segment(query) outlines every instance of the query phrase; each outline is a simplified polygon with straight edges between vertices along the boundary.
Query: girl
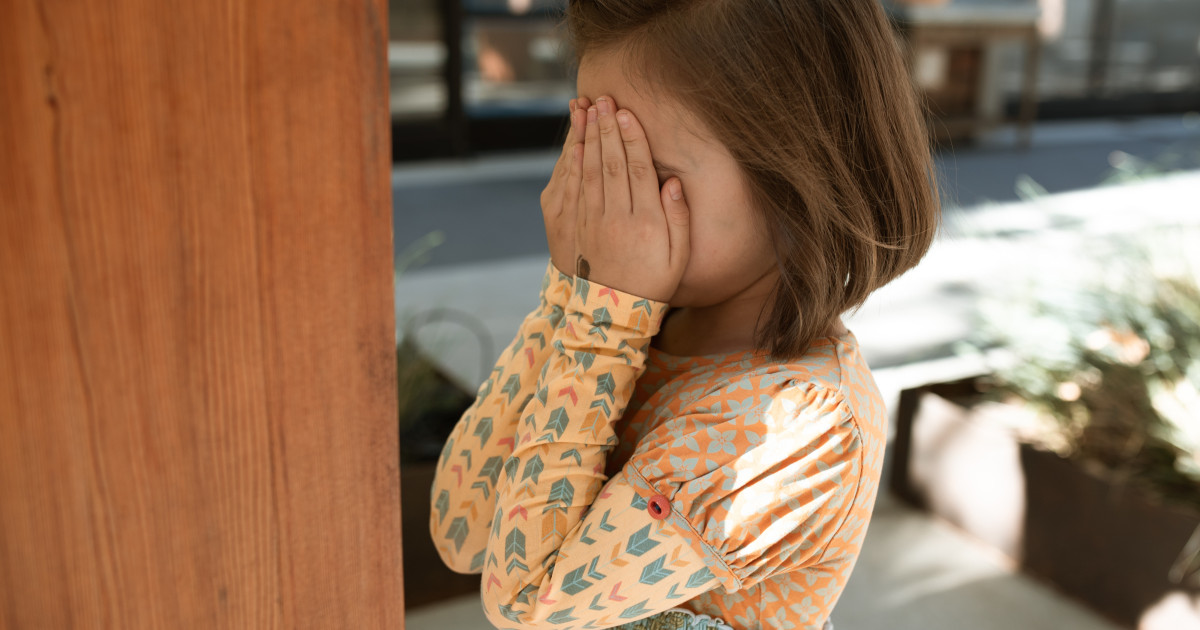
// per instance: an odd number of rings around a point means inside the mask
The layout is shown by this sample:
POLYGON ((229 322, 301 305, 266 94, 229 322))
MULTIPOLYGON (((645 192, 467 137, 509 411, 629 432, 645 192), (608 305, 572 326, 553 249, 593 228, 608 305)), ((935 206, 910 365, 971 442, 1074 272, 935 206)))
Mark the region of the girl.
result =
POLYGON ((572 0, 566 22, 578 57, 578 92, 562 154, 541 199, 550 252, 538 308, 531 312, 444 446, 432 492, 431 534, 446 564, 460 573, 480 573, 484 613, 497 628, 825 628, 860 551, 877 493, 887 434, 886 409, 854 336, 839 318, 920 260, 932 242, 940 212, 924 121, 897 44, 877 0, 572 0))

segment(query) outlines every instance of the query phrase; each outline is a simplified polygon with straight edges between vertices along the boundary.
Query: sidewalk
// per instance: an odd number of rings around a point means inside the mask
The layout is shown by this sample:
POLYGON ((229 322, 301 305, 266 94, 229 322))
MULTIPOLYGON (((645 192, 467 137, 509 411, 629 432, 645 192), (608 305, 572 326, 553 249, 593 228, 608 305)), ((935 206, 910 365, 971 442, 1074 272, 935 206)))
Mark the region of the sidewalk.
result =
MULTIPOLYGON (((1024 274, 1052 271, 1068 275, 1079 270, 1081 257, 1098 238, 1147 226, 1200 222, 1200 169, 1134 183, 1048 195, 1026 202, 985 203, 967 210, 947 206, 944 231, 919 267, 875 293, 860 311, 844 320, 859 340, 893 414, 900 389, 977 373, 981 365, 954 355, 953 346, 969 334, 975 305, 1002 285, 1020 281, 1024 274)), ((1117 627, 1013 569, 1011 561, 950 525, 881 493, 860 560, 832 618, 839 629, 1107 629, 1117 627)), ((534 307, 547 257, 541 254, 411 271, 396 279, 396 301, 399 335, 405 319, 429 307, 448 307, 474 316, 491 337, 487 347, 456 322, 423 325, 417 342, 465 387, 473 391, 512 337, 523 316, 534 307)), ((489 628, 474 596, 409 613, 410 628, 489 628)), ((1027 159, 1018 153, 998 150, 975 161, 987 167, 967 176, 983 181, 1002 158, 1027 159)), ((1080 137, 1070 129, 1039 124, 1034 152, 1043 138, 1058 136, 1074 143, 1080 137)), ((490 177, 519 167, 501 160, 469 167, 490 177)), ((393 180, 431 181, 439 171, 430 168, 423 177, 402 171, 393 180)), ((1086 135, 1106 134, 1103 124, 1089 125, 1086 135)), ((456 181, 453 171, 442 171, 446 185, 456 181)), ((960 181, 968 159, 957 160, 960 181)), ((1122 125, 1118 133, 1129 133, 1130 125, 1122 125)))

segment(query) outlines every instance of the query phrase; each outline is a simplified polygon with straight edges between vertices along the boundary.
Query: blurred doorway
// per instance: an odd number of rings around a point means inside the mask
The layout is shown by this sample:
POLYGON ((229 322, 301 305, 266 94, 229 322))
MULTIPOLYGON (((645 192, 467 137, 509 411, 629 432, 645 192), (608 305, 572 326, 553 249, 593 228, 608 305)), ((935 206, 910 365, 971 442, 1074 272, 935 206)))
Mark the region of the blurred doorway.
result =
POLYGON ((486 151, 553 146, 566 126, 568 100, 574 96, 575 79, 567 61, 568 55, 559 25, 566 0, 390 0, 390 37, 388 58, 391 80, 391 102, 394 161, 464 156, 486 151))

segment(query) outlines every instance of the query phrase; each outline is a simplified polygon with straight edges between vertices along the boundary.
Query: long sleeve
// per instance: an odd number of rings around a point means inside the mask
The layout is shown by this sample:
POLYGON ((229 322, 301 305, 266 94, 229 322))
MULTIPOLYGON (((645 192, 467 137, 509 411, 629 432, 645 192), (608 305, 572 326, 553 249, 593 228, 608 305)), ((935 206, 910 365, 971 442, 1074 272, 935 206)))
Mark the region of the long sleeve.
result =
POLYGON ((553 349, 550 344, 558 327, 563 323, 563 310, 571 293, 574 278, 560 271, 549 261, 542 282, 538 306, 525 317, 514 339, 500 356, 488 379, 479 388, 475 401, 464 413, 450 434, 440 455, 430 497, 432 506, 430 524, 431 537, 445 564, 459 573, 479 573, 483 563, 483 554, 496 502, 495 486, 503 465, 513 450, 517 424, 522 409, 533 396, 538 377, 553 349))
MULTIPOLYGON (((610 423, 621 417, 645 361, 650 337, 659 329, 665 305, 578 280, 535 395, 523 413, 517 431, 517 444, 501 475, 481 583, 484 613, 501 630, 549 628, 571 630, 613 627, 683 605, 711 591, 742 594, 764 580, 800 570, 817 579, 770 603, 772 619, 758 618, 753 605, 727 619, 737 627, 821 627, 839 594, 866 526, 853 512, 863 488, 863 445, 859 423, 840 388, 807 382, 808 375, 785 371, 751 375, 675 394, 656 410, 657 428, 643 438, 623 468, 605 482, 603 471, 616 438, 610 423)), ((776 598, 776 591, 767 589, 762 597, 776 598)))
POLYGON ((717 585, 709 554, 702 553, 695 539, 668 524, 664 496, 644 496, 623 470, 605 483, 606 457, 617 441, 611 423, 620 418, 630 399, 634 383, 643 370, 647 348, 667 309, 665 305, 577 278, 562 327, 552 343, 555 353, 548 359, 537 390, 518 423, 516 444, 495 491, 498 497, 487 545, 481 590, 485 615, 498 628, 604 628, 639 619, 682 603, 717 585))

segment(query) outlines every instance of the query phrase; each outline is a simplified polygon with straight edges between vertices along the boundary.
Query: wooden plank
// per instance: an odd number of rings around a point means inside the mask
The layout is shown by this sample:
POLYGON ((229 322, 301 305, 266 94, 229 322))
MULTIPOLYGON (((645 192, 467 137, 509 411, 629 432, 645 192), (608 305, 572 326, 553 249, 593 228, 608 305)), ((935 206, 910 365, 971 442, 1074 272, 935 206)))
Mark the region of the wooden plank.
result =
POLYGON ((164 3, 147 0, 59 3, 0 1, 0 295, 0 628, 403 628, 392 272, 386 5, 384 1, 257 0, 250 3, 164 3))

